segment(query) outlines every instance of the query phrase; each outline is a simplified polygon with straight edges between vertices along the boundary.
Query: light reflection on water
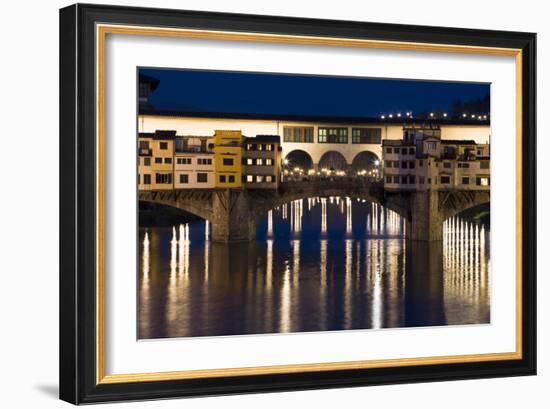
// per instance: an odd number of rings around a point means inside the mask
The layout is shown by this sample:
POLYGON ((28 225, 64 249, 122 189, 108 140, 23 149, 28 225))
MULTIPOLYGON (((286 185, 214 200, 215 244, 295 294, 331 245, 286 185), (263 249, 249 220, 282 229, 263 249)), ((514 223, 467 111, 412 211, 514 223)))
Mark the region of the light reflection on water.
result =
POLYGON ((344 198, 312 198, 286 204, 269 212, 258 224, 257 241, 250 243, 221 244, 209 242, 210 225, 203 221, 166 228, 140 228, 139 317, 139 338, 183 337, 354 329, 366 329, 482 323, 488 323, 490 315, 489 232, 487 227, 456 218, 445 221, 442 243, 405 242, 404 237, 405 222, 399 215, 376 204, 344 198))

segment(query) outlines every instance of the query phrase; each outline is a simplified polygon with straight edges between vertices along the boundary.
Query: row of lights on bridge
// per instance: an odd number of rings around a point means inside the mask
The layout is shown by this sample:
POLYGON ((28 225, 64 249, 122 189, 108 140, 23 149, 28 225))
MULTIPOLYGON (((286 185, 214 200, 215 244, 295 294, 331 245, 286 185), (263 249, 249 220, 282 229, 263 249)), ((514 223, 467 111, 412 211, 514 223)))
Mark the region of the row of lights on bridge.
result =
MULTIPOLYGON (((392 114, 394 113, 380 115, 381 119, 406 118, 413 118, 412 112, 407 112, 403 115, 402 113, 392 114)), ((487 120, 489 115, 483 114, 485 115, 480 115, 463 113, 461 118, 466 118, 482 120, 487 120)), ((429 114, 430 118, 437 118, 438 116, 435 112, 430 112, 429 114)), ((448 118, 448 113, 442 113, 441 116, 443 118, 448 118)))

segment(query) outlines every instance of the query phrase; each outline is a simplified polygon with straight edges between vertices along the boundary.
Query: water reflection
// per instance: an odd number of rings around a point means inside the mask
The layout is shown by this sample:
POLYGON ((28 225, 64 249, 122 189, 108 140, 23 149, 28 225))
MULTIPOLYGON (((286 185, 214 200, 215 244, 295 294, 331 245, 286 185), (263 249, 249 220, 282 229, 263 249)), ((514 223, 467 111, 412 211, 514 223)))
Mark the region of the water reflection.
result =
POLYGON ((139 338, 182 337, 329 330, 383 328, 480 323, 489 323, 489 265, 489 232, 488 227, 457 218, 448 219, 444 224, 443 242, 437 245, 404 241, 404 220, 395 213, 378 205, 349 198, 315 198, 289 203, 271 211, 258 224, 257 241, 226 245, 209 242, 209 223, 199 222, 166 228, 140 229, 139 338))

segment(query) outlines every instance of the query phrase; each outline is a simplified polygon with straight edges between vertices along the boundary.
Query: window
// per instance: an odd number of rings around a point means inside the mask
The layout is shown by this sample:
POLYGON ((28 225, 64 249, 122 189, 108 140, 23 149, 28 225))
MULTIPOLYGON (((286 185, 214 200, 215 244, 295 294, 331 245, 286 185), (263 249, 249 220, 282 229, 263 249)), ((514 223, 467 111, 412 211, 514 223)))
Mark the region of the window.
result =
POLYGON ((247 175, 246 177, 246 181, 250 183, 254 181, 254 176, 252 175, 247 175))
POLYGON ((169 157, 165 158, 164 159, 164 163, 167 164, 172 164, 172 158, 167 158, 169 157))
POLYGON ((179 177, 179 182, 182 184, 187 184, 189 182, 189 178, 187 174, 180 174, 179 177))
POLYGON ((263 165, 263 159, 261 158, 257 158, 256 161, 256 165, 261 166, 263 165))
POLYGON ((234 162, 234 159, 230 158, 223 158, 223 165, 226 166, 233 166, 234 162))
POLYGON ((469 177, 462 177, 461 183, 464 185, 468 185, 470 180, 469 177))
POLYGON ((251 144, 247 144, 247 146, 246 150, 249 151, 255 150, 255 145, 251 144))
POLYGON ((262 144, 258 144, 257 146, 257 150, 260 151, 264 150, 263 149, 263 145, 262 144))
POLYGON ((490 165, 489 161, 481 161, 480 164, 480 169, 489 169, 490 165))
POLYGON ((410 184, 414 184, 416 183, 416 179, 415 175, 409 175, 409 182, 410 184))
POLYGON ((476 185, 481 186, 489 186, 490 182, 490 181, 489 177, 476 177, 476 185))
POLYGON ((399 168, 400 164, 400 162, 398 161, 394 161, 393 163, 393 167, 395 168, 399 168))
POLYGON ((208 179, 208 174, 206 173, 197 173, 197 183, 207 183, 208 179))
POLYGON ((160 142, 159 145, 159 149, 162 150, 167 150, 168 148, 168 143, 166 142, 160 142))
POLYGON ((141 176, 142 175, 138 174, 138 185, 141 184, 141 176))
POLYGON ((423 160, 419 160, 419 167, 423 167, 423 160))
POLYGON ((269 175, 265 176, 265 181, 269 183, 273 182, 274 181, 274 177, 272 175, 269 175))
POLYGON ((151 183, 151 175, 149 174, 144 174, 143 177, 143 184, 148 185, 152 184, 151 183))
POLYGON ((414 169, 415 167, 415 161, 409 161, 409 167, 410 169, 414 169))
POLYGON ((435 142, 428 142, 427 145, 428 150, 436 150, 437 146, 437 143, 435 142))
POLYGON ((151 164, 151 158, 149 157, 145 157, 144 156, 143 161, 144 166, 150 166, 151 164))
POLYGON ((425 177, 423 176, 419 176, 419 184, 424 184, 425 182, 425 177))
POLYGON ((402 175, 401 178, 401 184, 407 184, 408 182, 408 176, 406 175, 402 175))
POLYGON ((449 162, 444 162, 443 165, 444 168, 451 168, 451 163, 449 162))
POLYGON ((398 184, 400 183, 400 177, 398 176, 394 176, 393 179, 393 183, 398 184))
POLYGON ((257 175, 256 178, 256 182, 258 183, 262 183, 264 181, 264 177, 261 175, 257 175))
POLYGON ((158 157, 155 158, 155 163, 158 164, 162 164, 162 158, 158 157))
POLYGON ((156 184, 171 184, 172 182, 172 174, 168 173, 157 173, 156 176, 156 184))
POLYGON ((230 183, 234 183, 235 181, 235 176, 233 175, 229 175, 228 178, 228 182, 230 183))
MULTIPOLYGON (((309 143, 313 143, 313 135, 314 127, 284 127, 283 134, 284 132, 284 141, 286 142, 309 143)), ((267 145, 265 150, 270 150, 272 145, 267 145), (268 149, 267 146, 271 147, 268 149)))
POLYGON ((387 147, 386 149, 386 153, 391 154, 392 152, 392 148, 391 147, 387 147))
POLYGON ((441 176, 440 179, 440 183, 443 184, 449 184, 450 182, 450 176, 441 176))
POLYGON ((219 178, 219 182, 221 183, 225 183, 226 181, 226 176, 224 175, 220 175, 219 178))
POLYGON ((402 155, 406 155, 408 150, 406 149, 408 148, 401 148, 401 153, 402 155))
POLYGON ((198 165, 211 165, 212 163, 212 159, 208 158, 199 158, 197 161, 198 165))
POLYGON ((392 167, 393 161, 391 161, 385 160, 384 163, 386 168, 390 168, 392 167))
POLYGON ((190 164, 192 163, 192 159, 190 158, 177 158, 176 161, 177 164, 190 164))
POLYGON ((265 145, 265 150, 267 151, 271 151, 273 150, 273 146, 272 144, 269 144, 265 145))
POLYGON ((468 168, 470 167, 469 163, 463 163, 459 162, 458 164, 458 168, 468 168))
POLYGON ((401 167, 402 169, 406 169, 408 167, 407 164, 408 166, 408 161, 402 161, 401 163, 401 167))
POLYGON ((352 144, 381 144, 381 128, 352 128, 352 144))
POLYGON ((348 128, 319 128, 318 135, 318 143, 333 143, 348 144, 348 128))
POLYGON ((392 176, 386 176, 385 180, 387 184, 388 183, 392 183, 392 176))
POLYGON ((265 165, 270 166, 274 165, 273 164, 273 160, 269 158, 265 159, 265 165))
POLYGON ((415 153, 415 148, 409 148, 409 153, 410 155, 414 155, 415 153))
POLYGON ((254 164, 254 160, 251 158, 247 158, 246 164, 248 165, 252 165, 254 164))
POLYGON ((139 148, 142 149, 149 149, 149 141, 139 141, 139 148))

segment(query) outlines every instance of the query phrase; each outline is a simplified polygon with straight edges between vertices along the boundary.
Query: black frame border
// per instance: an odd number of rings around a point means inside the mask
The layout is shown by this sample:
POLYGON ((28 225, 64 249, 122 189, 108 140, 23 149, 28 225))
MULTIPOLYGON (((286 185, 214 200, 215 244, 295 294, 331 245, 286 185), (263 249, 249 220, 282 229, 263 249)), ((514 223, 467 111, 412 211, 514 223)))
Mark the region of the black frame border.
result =
POLYGON ((60 282, 60 399, 76 404, 115 401, 298 390, 466 379, 529 375, 536 375, 536 86, 536 34, 530 33, 387 24, 208 12, 78 4, 60 9, 60 282), (96 384, 96 190, 96 126, 95 23, 103 23, 264 33, 475 46, 513 48, 522 50, 522 266, 522 359, 518 360, 395 367, 270 375, 259 375, 186 380, 104 384, 96 384))

